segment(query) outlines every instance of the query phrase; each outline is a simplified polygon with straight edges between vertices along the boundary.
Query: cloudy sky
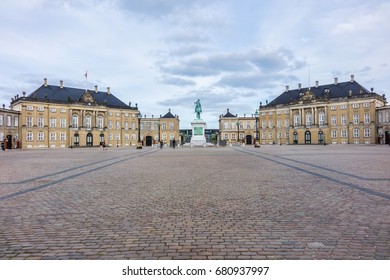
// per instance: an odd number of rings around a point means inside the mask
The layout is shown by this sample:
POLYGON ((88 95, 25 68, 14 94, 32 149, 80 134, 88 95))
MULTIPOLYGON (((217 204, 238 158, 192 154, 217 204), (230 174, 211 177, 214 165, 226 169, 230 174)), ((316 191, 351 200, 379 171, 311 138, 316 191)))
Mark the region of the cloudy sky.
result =
POLYGON ((355 0, 185 0, 18 0, 0 0, 0 102, 8 107, 12 97, 25 91, 29 94, 43 84, 43 78, 48 78, 48 83, 57 85, 62 79, 65 86, 85 88, 86 82, 84 75, 88 70, 87 87, 91 89, 97 84, 102 91, 111 86, 111 92, 126 103, 138 104, 141 113, 147 116, 165 114, 169 109, 180 117, 182 128, 190 128, 193 117, 194 103, 197 99, 201 100, 203 111, 202 117, 208 124, 208 128, 218 128, 218 116, 225 113, 228 107, 233 114, 241 115, 254 113, 260 102, 270 101, 283 92, 287 84, 292 90, 301 82, 303 86, 314 85, 316 80, 323 84, 332 83, 336 76, 341 81, 347 81, 353 73, 357 81, 367 88, 374 87, 377 93, 389 95, 390 89, 390 2, 386 0, 359 1, 355 0))

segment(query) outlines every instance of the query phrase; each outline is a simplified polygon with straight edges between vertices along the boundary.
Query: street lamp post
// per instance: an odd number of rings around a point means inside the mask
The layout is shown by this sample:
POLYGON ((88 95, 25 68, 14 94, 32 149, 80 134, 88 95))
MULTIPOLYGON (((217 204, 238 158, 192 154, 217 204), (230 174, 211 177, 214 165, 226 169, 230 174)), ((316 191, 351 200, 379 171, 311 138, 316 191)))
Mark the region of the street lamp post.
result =
POLYGON ((141 121, 142 115, 139 111, 138 118, 138 138, 137 149, 142 149, 141 136, 141 121))
POLYGON ((257 108, 256 111, 254 115, 255 117, 256 126, 255 129, 255 147, 260 147, 259 140, 258 124, 259 113, 257 108))

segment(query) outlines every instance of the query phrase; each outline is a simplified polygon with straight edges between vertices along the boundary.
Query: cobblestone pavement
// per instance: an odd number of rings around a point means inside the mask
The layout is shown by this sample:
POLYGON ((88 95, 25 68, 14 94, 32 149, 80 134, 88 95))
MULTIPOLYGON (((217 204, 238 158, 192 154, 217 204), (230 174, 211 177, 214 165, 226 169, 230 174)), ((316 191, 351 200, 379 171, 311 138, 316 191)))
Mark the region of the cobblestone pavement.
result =
POLYGON ((390 259, 390 146, 359 145, 317 146, 284 146, 247 147, 154 149, 112 148, 103 151, 98 149, 11 150, 0 153, 0 259, 386 259, 390 259))

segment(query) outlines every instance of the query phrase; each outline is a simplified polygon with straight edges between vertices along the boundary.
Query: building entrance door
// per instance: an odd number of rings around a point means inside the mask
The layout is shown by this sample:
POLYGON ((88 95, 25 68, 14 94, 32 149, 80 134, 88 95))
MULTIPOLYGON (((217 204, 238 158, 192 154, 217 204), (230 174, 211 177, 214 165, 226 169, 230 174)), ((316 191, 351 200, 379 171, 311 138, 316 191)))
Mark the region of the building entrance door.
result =
POLYGON ((146 146, 152 146, 152 136, 146 136, 146 146))
POLYGON ((12 149, 12 135, 7 135, 6 137, 7 141, 6 142, 7 144, 6 149, 12 149))
POLYGON ((88 133, 86 137, 86 145, 89 146, 93 146, 93 137, 92 133, 88 133))
POLYGON ((246 138, 246 144, 251 145, 252 143, 252 136, 251 135, 247 135, 246 138))
POLYGON ((310 131, 306 131, 305 134, 305 144, 311 144, 311 132, 310 131))

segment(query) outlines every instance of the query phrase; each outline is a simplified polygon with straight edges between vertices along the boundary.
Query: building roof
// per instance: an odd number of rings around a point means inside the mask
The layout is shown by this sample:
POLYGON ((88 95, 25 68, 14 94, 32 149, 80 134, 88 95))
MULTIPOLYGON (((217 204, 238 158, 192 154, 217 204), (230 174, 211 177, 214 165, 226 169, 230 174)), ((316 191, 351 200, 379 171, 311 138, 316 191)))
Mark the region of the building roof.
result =
POLYGON ((167 113, 163 116, 161 117, 164 118, 177 118, 171 113, 170 108, 168 113, 167 113))
POLYGON ((352 78, 350 81, 344 82, 338 82, 336 77, 334 84, 320 85, 316 84, 316 86, 308 88, 309 87, 290 90, 286 87, 286 90, 272 101, 265 106, 261 106, 264 108, 277 106, 281 105, 285 105, 294 104, 300 102, 326 101, 334 99, 351 98, 357 98, 365 96, 374 96, 382 98, 381 96, 373 92, 373 88, 370 92, 352 78))
POLYGON ((227 109, 227 113, 221 117, 228 118, 236 118, 237 116, 230 113, 229 110, 230 109, 227 109))
MULTIPOLYGON (((107 92, 91 90, 88 90, 76 88, 65 87, 44 84, 33 92, 27 96, 19 98, 31 101, 37 101, 50 103, 83 104, 90 104, 116 108, 135 109, 139 109, 136 107, 132 107, 126 104, 109 92, 109 87, 107 92)), ((17 98, 14 102, 18 100, 17 98)))

